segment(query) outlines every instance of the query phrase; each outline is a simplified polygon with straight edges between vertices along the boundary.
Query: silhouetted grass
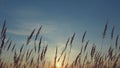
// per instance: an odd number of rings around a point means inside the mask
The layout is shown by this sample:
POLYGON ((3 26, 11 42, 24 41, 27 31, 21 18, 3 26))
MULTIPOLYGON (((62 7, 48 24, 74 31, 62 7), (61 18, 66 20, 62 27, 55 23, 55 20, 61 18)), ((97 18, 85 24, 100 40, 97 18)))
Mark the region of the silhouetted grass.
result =
MULTIPOLYGON (((103 51, 100 51, 96 49, 96 43, 93 43, 93 45, 90 52, 87 52, 87 48, 89 44, 89 39, 87 42, 85 39, 85 38, 87 31, 85 31, 82 38, 82 42, 81 46, 82 46, 80 50, 77 51, 79 51, 78 55, 74 58, 75 60, 71 62, 71 64, 68 63, 70 62, 69 60, 70 56, 74 56, 72 55, 70 55, 72 47, 75 37, 75 33, 71 36, 73 37, 68 38, 66 43, 65 46, 61 52, 60 56, 58 56, 58 47, 56 47, 55 54, 54 58, 53 59, 54 63, 52 65, 52 60, 51 62, 47 62, 45 56, 46 58, 46 53, 49 47, 47 45, 43 47, 41 45, 42 41, 42 37, 39 36, 40 32, 42 28, 42 26, 40 26, 40 28, 38 30, 34 29, 28 37, 27 39, 28 40, 23 43, 22 42, 20 49, 19 47, 19 51, 16 47, 18 45, 11 40, 6 37, 6 33, 7 29, 6 24, 6 19, 3 24, 2 31, 1 29, 0 42, 0 68, 57 68, 56 64, 58 64, 56 63, 61 61, 59 60, 63 61, 61 63, 61 67, 59 68, 120 68, 120 46, 118 45, 119 39, 119 35, 116 36, 118 37, 114 37, 114 34, 115 26, 113 26, 111 33, 111 39, 110 43, 112 42, 113 38, 115 38, 115 44, 111 46, 111 43, 107 53, 103 53, 103 51), (31 49, 24 49, 25 47, 29 47, 29 43, 30 43, 34 34, 35 34, 34 45, 33 43, 34 47, 31 49), (3 54, 6 54, 2 52, 5 51, 9 52, 12 56, 13 53, 13 57, 5 58, 2 57, 3 54), (5 62, 5 59, 9 59, 12 58, 14 59, 10 62, 5 62), (66 52, 67 48, 68 48, 70 49, 68 53, 66 52), (31 54, 37 54, 37 60, 36 57, 31 54), (86 44, 84 45, 82 44, 86 41, 86 44), (84 57, 83 58, 80 56, 84 55, 84 57), (38 42, 40 43, 36 43, 36 41, 40 41, 38 42), (35 32, 35 30, 36 31, 36 35, 35 32), (68 45, 69 46, 71 47, 69 48, 68 45), (82 58, 83 60, 83 61, 81 60, 82 58), (38 39, 39 37, 39 40, 38 39), (20 52, 17 52, 18 51, 20 52), (36 52, 37 50, 37 53, 36 52), (88 59, 89 58, 91 59, 88 59)), ((105 25, 102 36, 102 40, 103 39, 101 47, 103 48, 103 42, 105 38, 107 32, 108 26, 108 21, 105 25)), ((9 56, 8 54, 7 56, 9 56)))

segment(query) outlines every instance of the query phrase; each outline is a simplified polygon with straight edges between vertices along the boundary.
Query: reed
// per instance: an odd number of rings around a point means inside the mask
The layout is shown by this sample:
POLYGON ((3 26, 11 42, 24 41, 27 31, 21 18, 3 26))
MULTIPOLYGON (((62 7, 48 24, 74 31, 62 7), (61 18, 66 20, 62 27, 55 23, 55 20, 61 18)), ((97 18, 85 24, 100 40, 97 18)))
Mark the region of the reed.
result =
MULTIPOLYGON (((119 33, 116 37, 115 40, 113 39, 115 35, 114 29, 115 31, 115 26, 113 26, 111 33, 110 39, 111 39, 110 43, 114 41, 115 49, 111 43, 107 53, 103 53, 103 51, 99 51, 97 48, 97 44, 95 43, 94 42, 91 48, 89 53, 88 48, 90 44, 88 39, 85 44, 84 41, 85 43, 85 38, 87 31, 84 32, 82 37, 82 41, 80 46, 81 46, 80 50, 77 50, 80 52, 75 56, 73 56, 71 50, 72 52, 73 43, 75 39, 76 35, 76 33, 73 33, 73 35, 67 39, 64 47, 63 50, 60 51, 60 57, 58 54, 58 48, 60 48, 56 46, 55 54, 53 59, 53 63, 52 61, 47 61, 46 57, 47 53, 48 50, 50 46, 47 46, 50 44, 42 45, 42 40, 43 38, 40 33, 42 28, 42 26, 40 26, 38 30, 34 29, 33 30, 27 38, 27 39, 28 40, 21 44, 20 48, 16 47, 19 45, 17 43, 13 43, 15 42, 9 38, 9 40, 6 35, 7 29, 6 25, 6 21, 5 19, 1 30, 0 41, 0 68, 120 68, 120 54, 119 37, 119 33), (28 48, 31 46, 28 46, 32 39, 34 39, 34 43, 32 48, 28 48), (3 52, 7 52, 13 56, 8 58, 4 57, 5 56, 3 55, 8 56, 10 55, 4 55, 7 54, 3 52), (73 57, 74 61, 69 61, 69 60, 72 55, 73 57), (10 62, 6 62, 6 60, 9 61, 7 60, 12 59, 12 61, 10 62), (56 65, 59 63, 61 63, 59 67, 56 65), (39 41, 38 43, 36 42, 39 41), (67 50, 68 49, 70 50, 67 50)), ((102 36, 103 41, 101 42, 103 43, 106 37, 104 36, 108 35, 106 33, 108 29, 108 20, 105 25, 104 30, 102 36)))

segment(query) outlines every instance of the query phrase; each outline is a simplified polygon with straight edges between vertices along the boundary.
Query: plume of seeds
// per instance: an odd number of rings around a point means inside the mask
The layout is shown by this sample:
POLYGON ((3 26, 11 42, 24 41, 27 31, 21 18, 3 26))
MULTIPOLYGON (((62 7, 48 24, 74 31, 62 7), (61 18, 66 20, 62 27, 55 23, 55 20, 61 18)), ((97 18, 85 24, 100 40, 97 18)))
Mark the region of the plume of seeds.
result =
POLYGON ((47 44, 44 51, 44 58, 47 51, 48 45, 48 44, 47 44))
POLYGON ((42 37, 40 37, 40 39, 38 49, 38 54, 40 51, 41 45, 42 37))
POLYGON ((104 39, 106 35, 108 24, 108 19, 104 27, 104 30, 102 35, 102 39, 101 48, 100 50, 102 50, 104 39))
POLYGON ((43 47, 41 54, 41 62, 44 58, 45 47, 43 47))
POLYGON ((33 49, 31 49, 29 53, 28 57, 29 59, 32 53, 33 49))
POLYGON ((111 41, 113 39, 115 27, 113 26, 111 33, 111 41))
POLYGON ((86 50, 87 46, 89 42, 89 39, 86 43, 85 47, 84 48, 84 53, 86 50))
POLYGON ((117 50, 118 44, 119 34, 118 36, 117 34, 115 45, 115 46, 117 50))
POLYGON ((72 45, 75 35, 75 32, 71 38, 70 45, 72 45))
POLYGON ((54 60, 54 68, 56 68, 56 64, 57 56, 58 47, 56 45, 56 50, 54 60))
POLYGON ((14 53, 14 57, 13 60, 14 58, 14 63, 15 67, 17 67, 19 59, 17 56, 16 49, 14 53))
POLYGON ((93 44, 91 52, 91 58, 92 60, 96 49, 96 45, 94 44, 93 44))
POLYGON ((36 41, 41 30, 42 26, 38 29, 38 30, 35 36, 35 40, 34 45, 35 51, 36 53, 36 41))
POLYGON ((87 31, 85 31, 82 38, 82 44, 84 41, 84 39, 87 31))
POLYGON ((35 43, 41 30, 42 26, 41 25, 37 32, 35 38, 35 43))
POLYGON ((6 36, 5 34, 3 38, 2 39, 1 37, 2 41, 0 48, 4 48, 3 47, 5 43, 5 36, 6 36))
POLYGON ((22 53, 22 52, 24 45, 25 44, 23 44, 20 49, 20 53, 22 53))
POLYGON ((108 19, 104 28, 103 36, 103 40, 105 37, 108 25, 108 19))
POLYGON ((1 31, 1 35, 0 39, 2 42, 0 48, 4 48, 3 47, 5 43, 6 33, 7 28, 6 27, 6 20, 4 20, 4 23, 1 31))
POLYGON ((58 59, 58 63, 61 58, 66 49, 69 42, 69 37, 64 48, 59 58, 58 59))
POLYGON ((75 36, 75 32, 71 38, 70 43, 70 48, 69 55, 71 52, 72 44, 75 36))
POLYGON ((12 43, 12 40, 11 40, 8 46, 7 51, 8 51, 12 43))
POLYGON ((80 52, 77 56, 75 60, 75 67, 79 58, 82 53, 82 51, 80 51, 80 52))
POLYGON ((75 67, 76 65, 78 60, 80 60, 80 57, 82 53, 83 46, 82 46, 80 51, 75 60, 75 67))
POLYGON ((16 44, 14 44, 12 48, 12 53, 15 48, 16 44))
POLYGON ((27 41, 26 45, 28 45, 35 31, 35 28, 27 39, 27 41))
POLYGON ((3 36, 6 26, 6 20, 5 18, 4 22, 1 32, 1 38, 3 36))
POLYGON ((68 58, 67 63, 69 60, 72 47, 72 43, 74 39, 75 35, 75 32, 71 38, 70 43, 70 49, 68 54, 68 58))
POLYGON ((66 53, 65 53, 62 63, 62 67, 64 67, 64 65, 66 57, 66 53))
POLYGON ((2 35, 2 40, 6 38, 6 32, 7 28, 5 26, 5 28, 2 35))
POLYGON ((29 57, 28 59, 29 54, 29 50, 28 48, 26 55, 26 61, 28 61, 29 57))

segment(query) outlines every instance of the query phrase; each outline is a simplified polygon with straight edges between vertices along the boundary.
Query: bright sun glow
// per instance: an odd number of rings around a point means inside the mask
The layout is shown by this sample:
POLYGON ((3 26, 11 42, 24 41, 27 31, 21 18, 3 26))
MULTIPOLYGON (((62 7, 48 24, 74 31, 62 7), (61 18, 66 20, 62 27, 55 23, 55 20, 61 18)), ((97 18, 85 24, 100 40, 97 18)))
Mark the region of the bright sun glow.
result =
POLYGON ((61 63, 59 62, 57 62, 56 65, 57 68, 61 68, 61 63))

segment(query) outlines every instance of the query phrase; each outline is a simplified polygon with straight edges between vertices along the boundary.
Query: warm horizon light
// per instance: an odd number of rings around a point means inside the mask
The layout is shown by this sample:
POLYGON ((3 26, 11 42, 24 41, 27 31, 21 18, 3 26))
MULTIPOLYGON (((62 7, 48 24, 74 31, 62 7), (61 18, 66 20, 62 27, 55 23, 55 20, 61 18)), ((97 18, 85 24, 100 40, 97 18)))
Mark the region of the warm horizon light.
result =
POLYGON ((56 63, 56 68, 61 68, 61 63, 59 62, 56 63))

